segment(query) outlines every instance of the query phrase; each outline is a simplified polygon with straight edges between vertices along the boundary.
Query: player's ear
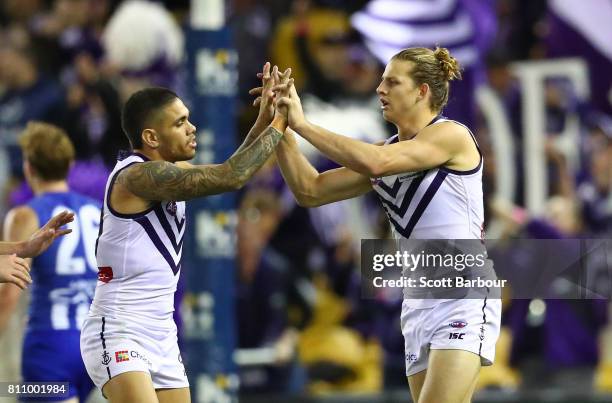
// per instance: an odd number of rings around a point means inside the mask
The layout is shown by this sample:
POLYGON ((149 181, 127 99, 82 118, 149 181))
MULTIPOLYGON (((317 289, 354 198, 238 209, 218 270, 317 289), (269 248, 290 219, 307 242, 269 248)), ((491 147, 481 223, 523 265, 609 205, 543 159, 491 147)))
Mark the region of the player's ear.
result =
POLYGON ((160 143, 159 142, 159 136, 157 132, 153 129, 144 129, 141 134, 141 139, 142 137, 143 144, 145 144, 151 148, 155 149, 159 147, 160 143))
POLYGON ((427 95, 430 91, 430 88, 428 84, 426 83, 424 83, 419 86, 419 98, 420 100, 425 99, 427 95))

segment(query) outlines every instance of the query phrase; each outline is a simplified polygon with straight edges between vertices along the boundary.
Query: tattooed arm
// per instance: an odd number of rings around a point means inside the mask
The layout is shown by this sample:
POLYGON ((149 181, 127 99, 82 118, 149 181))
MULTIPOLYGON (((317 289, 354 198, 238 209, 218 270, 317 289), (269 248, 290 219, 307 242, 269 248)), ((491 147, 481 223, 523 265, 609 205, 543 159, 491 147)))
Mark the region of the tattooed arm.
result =
POLYGON ((164 161, 154 161, 135 164, 121 172, 117 178, 116 183, 123 185, 133 194, 143 199, 152 201, 171 200, 187 200, 203 196, 221 193, 236 190, 242 187, 270 156, 281 138, 286 127, 286 120, 281 116, 276 116, 272 122, 249 146, 239 148, 225 163, 214 165, 195 165, 188 168, 180 167, 172 163, 164 161))
POLYGON ((267 124, 258 118, 247 134, 243 142, 236 151, 235 154, 242 151, 253 143, 266 128, 269 124, 267 124))

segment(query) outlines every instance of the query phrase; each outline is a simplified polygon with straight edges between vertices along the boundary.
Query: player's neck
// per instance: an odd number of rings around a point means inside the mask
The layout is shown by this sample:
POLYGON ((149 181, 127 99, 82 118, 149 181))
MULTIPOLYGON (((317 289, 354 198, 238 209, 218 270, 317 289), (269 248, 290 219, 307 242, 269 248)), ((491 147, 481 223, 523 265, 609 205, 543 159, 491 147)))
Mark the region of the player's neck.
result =
POLYGON ((39 195, 45 193, 54 193, 67 192, 69 189, 67 182, 64 180, 57 181, 37 181, 31 184, 32 189, 35 195, 39 195))
POLYGON ((141 154, 146 157, 151 161, 158 161, 165 160, 159 153, 157 150, 149 148, 143 148, 139 149, 133 149, 133 152, 136 153, 141 154))
POLYGON ((396 125, 398 129, 399 137, 400 141, 410 139, 413 137, 430 123, 438 114, 438 113, 430 111, 423 112, 396 125))

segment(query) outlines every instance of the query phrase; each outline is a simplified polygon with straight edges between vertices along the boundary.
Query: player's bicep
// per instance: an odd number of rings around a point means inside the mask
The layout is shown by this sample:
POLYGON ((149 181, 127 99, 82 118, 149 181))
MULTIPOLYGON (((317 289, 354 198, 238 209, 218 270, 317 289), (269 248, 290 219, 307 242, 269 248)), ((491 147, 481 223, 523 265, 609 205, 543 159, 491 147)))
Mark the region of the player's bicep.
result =
POLYGON ((143 199, 152 201, 173 200, 188 200, 196 197, 219 193, 232 190, 227 181, 228 174, 224 165, 203 165, 186 168, 180 167, 172 163, 164 161, 152 161, 133 165, 121 172, 117 179, 117 183, 123 184, 131 193, 143 199))
POLYGON ((447 129, 445 130, 425 130, 412 140, 401 141, 396 143, 380 147, 380 151, 377 157, 380 162, 377 176, 384 176, 406 172, 413 172, 425 170, 440 166, 446 165, 450 161, 459 153, 464 145, 465 136, 458 136, 457 133, 447 129))
POLYGON ((179 168, 183 168, 187 169, 195 167, 194 166, 194 165, 186 161, 178 161, 174 163, 176 164, 175 165, 179 167, 179 168))
POLYGON ((404 160, 406 160, 414 165, 412 170, 419 170, 428 169, 446 164, 452 157, 453 153, 448 144, 440 142, 420 141, 416 141, 412 144, 407 144, 403 151, 404 160))

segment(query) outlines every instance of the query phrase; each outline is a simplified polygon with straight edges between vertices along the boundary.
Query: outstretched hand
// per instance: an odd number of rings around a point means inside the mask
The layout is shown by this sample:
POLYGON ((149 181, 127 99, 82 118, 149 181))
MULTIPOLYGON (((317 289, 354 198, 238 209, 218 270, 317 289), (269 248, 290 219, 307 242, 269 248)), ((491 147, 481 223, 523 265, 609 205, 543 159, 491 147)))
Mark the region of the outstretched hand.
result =
POLYGON ((32 282, 29 272, 29 267, 26 261, 15 254, 10 255, 0 255, 0 283, 12 283, 18 286, 19 288, 24 289, 32 282))
POLYGON ((22 257, 35 257, 44 252, 52 243, 57 237, 65 235, 73 231, 70 229, 59 229, 63 226, 74 220, 74 213, 70 213, 65 211, 51 218, 44 226, 32 234, 30 238, 22 243, 19 254, 22 257))
POLYGON ((298 130, 306 121, 300 99, 294 84, 294 79, 279 74, 279 77, 275 81, 279 82, 271 90, 276 94, 275 98, 276 100, 275 104, 278 111, 285 114, 287 117, 288 123, 291 128, 298 130))
POLYGON ((273 76, 275 85, 273 86, 271 90, 274 94, 275 103, 276 111, 286 119, 288 118, 289 109, 287 105, 281 105, 279 106, 277 102, 280 97, 284 96, 288 96, 288 88, 286 84, 293 83, 293 79, 291 77, 291 68, 289 68, 284 72, 282 73, 277 70, 273 72, 273 76), (280 88, 276 90, 275 88, 280 88))
POLYGON ((262 86, 249 90, 249 94, 257 96, 253 103, 254 106, 259 106, 259 112, 258 119, 267 125, 272 121, 275 112, 274 99, 274 93, 270 89, 276 84, 274 81, 274 74, 277 70, 277 66, 271 67, 270 63, 266 62, 263 67, 263 71, 256 76, 262 80, 262 86))
MULTIPOLYGON (((270 70, 270 64, 268 61, 264 66, 263 71, 257 74, 258 78, 262 79, 262 86, 249 90, 249 94, 257 97, 253 102, 253 106, 259 106, 260 109, 258 119, 263 121, 265 124, 271 122, 276 112, 276 105, 277 93, 272 89, 279 84, 287 84, 289 81, 294 82, 290 77, 292 71, 290 67, 281 73, 276 65, 270 70)), ((285 108, 284 113, 280 113, 286 118, 287 116, 287 109, 285 108)))

